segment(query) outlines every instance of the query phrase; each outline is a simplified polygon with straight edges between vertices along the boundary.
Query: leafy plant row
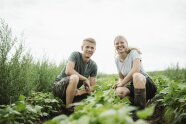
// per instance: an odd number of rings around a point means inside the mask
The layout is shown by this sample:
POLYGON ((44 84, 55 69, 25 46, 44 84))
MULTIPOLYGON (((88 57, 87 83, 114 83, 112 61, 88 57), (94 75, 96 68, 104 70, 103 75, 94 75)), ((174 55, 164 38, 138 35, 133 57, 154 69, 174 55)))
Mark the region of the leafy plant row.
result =
POLYGON ((52 94, 50 93, 46 93, 36 92, 38 93, 33 93, 31 97, 26 98, 25 96, 21 95, 19 97, 18 101, 15 102, 15 103, 8 105, 1 105, 0 108, 0 124, 14 124, 19 123, 26 124, 24 123, 31 124, 38 123, 42 123, 42 120, 47 120, 45 119, 51 118, 51 116, 59 115, 62 109, 61 108, 63 104, 61 100, 54 98, 52 94))
MULTIPOLYGON (((155 100, 158 106, 163 106, 164 110, 164 115, 163 119, 169 124, 173 123, 174 124, 182 123, 186 122, 186 82, 181 82, 179 78, 178 81, 174 80, 170 80, 170 79, 164 76, 156 76, 158 77, 154 77, 155 82, 156 82, 158 87, 158 91, 159 91, 155 98, 155 100)), ((179 74, 180 73, 177 73, 177 77, 179 74)))
POLYGON ((98 86, 97 84, 95 93, 91 94, 88 98, 81 102, 76 104, 77 106, 75 109, 75 113, 68 117, 67 116, 63 114, 54 118, 53 119, 46 122, 46 124, 130 124, 144 124, 148 123, 144 119, 152 115, 154 110, 154 105, 149 106, 149 107, 144 110, 140 111, 137 112, 137 117, 141 118, 136 121, 134 121, 132 117, 134 116, 133 111, 137 110, 136 109, 135 107, 130 105, 130 101, 127 99, 129 98, 121 99, 115 95, 114 89, 112 89, 112 87, 115 81, 115 76, 106 76, 102 77, 99 77, 98 80, 98 86))

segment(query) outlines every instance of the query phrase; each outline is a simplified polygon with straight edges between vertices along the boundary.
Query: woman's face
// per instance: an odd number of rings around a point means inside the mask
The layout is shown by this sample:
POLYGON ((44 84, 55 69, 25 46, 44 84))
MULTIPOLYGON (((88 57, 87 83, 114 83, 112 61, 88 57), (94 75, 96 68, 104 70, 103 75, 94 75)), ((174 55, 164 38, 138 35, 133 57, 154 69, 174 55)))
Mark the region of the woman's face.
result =
POLYGON ((128 48, 128 45, 126 40, 124 39, 117 39, 117 41, 116 39, 114 43, 115 47, 115 48, 119 54, 120 53, 127 52, 128 48))

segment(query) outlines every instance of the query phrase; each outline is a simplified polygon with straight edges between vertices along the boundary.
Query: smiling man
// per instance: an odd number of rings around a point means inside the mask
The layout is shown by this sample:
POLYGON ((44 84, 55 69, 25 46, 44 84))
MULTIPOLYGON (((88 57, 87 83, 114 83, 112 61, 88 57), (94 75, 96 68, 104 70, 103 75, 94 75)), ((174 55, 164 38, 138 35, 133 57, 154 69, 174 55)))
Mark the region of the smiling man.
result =
POLYGON ((64 67, 62 71, 57 77, 54 83, 53 90, 53 94, 58 97, 61 98, 66 105, 66 107, 67 113, 71 113, 74 111, 72 105, 73 101, 77 100, 79 101, 80 99, 78 98, 84 98, 93 91, 94 91, 94 87, 96 84, 97 69, 97 65, 91 58, 91 57, 94 53, 96 49, 96 41, 92 38, 87 38, 83 40, 83 43, 81 47, 82 51, 83 52, 78 52, 76 51, 71 53, 70 57, 68 59, 67 63, 64 67), (80 90, 78 89, 82 86, 84 86, 84 89, 80 90))

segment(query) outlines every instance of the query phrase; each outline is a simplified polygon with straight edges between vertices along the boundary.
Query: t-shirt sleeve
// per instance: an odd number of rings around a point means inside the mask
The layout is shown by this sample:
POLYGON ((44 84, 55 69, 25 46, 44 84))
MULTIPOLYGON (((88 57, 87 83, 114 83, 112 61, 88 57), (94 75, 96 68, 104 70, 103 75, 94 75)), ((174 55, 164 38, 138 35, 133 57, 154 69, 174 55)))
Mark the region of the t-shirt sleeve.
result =
POLYGON ((78 53, 76 52, 72 52, 68 59, 70 61, 76 62, 77 60, 78 53))
POLYGON ((131 51, 131 55, 132 61, 133 61, 138 58, 139 59, 141 60, 141 56, 140 55, 137 51, 138 50, 133 50, 131 51))
POLYGON ((117 69, 118 73, 120 73, 119 64, 118 58, 115 58, 115 65, 117 69))
POLYGON ((92 73, 91 71, 90 77, 96 77, 97 76, 97 72, 98 68, 96 63, 94 63, 92 73))

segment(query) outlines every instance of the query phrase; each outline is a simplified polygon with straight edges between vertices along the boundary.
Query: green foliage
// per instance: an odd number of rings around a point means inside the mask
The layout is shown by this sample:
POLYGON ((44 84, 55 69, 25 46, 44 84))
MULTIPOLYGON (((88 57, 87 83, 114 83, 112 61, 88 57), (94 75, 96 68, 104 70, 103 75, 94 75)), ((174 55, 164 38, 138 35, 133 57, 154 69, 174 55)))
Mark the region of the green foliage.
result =
POLYGON ((0 123, 6 124, 17 123, 28 123, 32 124, 32 123, 37 121, 39 117, 40 112, 41 114, 41 109, 42 107, 37 105, 35 106, 34 106, 27 104, 23 96, 20 96, 18 102, 17 100, 14 104, 8 105, 2 105, 0 109, 0 123))
POLYGON ((58 123, 65 124, 114 124, 142 124, 148 123, 140 118, 138 121, 134 121, 131 117, 131 111, 135 110, 136 108, 132 106, 128 105, 130 104, 128 98, 121 99, 117 96, 116 95, 113 88, 112 87, 114 84, 116 79, 115 75, 111 75, 105 78, 101 76, 98 79, 98 84, 94 93, 91 94, 88 98, 77 104, 76 111, 75 113, 68 117, 63 115, 61 115, 53 119, 46 122, 46 124, 60 124, 58 123))
POLYGON ((181 68, 179 67, 179 63, 175 64, 177 65, 173 65, 164 71, 164 75, 170 78, 171 80, 178 81, 181 83, 186 83, 186 68, 181 68))
POLYGON ((33 64, 33 69, 35 73, 33 73, 34 78, 33 76, 35 87, 35 91, 39 91, 37 92, 44 91, 51 91, 52 88, 51 88, 54 81, 56 77, 60 72, 62 69, 64 65, 64 63, 62 63, 58 66, 55 65, 57 64, 51 63, 50 64, 49 60, 44 58, 41 62, 39 61, 35 64, 33 64))
POLYGON ((159 71, 149 72, 150 75, 155 76, 163 75, 167 77, 172 80, 182 82, 180 83, 185 83, 186 81, 186 68, 185 67, 181 68, 179 67, 179 63, 175 64, 177 65, 172 65, 165 70, 161 71, 159 71))
MULTIPOLYGON (((159 77, 154 78, 159 90, 158 91, 160 92, 156 95, 155 100, 159 106, 163 106, 165 107, 165 111, 164 118, 167 122, 175 123, 173 124, 179 123, 183 123, 186 118, 186 85, 183 83, 179 81, 177 81, 171 80, 163 76, 157 76, 159 77)), ((177 75, 179 74, 178 72, 177 75)))
POLYGON ((23 42, 22 40, 18 40, 17 38, 12 36, 12 32, 11 30, 6 23, 2 20, 0 20, 0 104, 7 104, 15 102, 20 94, 22 94, 26 96, 30 95, 32 91, 51 91, 53 82, 55 78, 60 72, 63 66, 64 66, 64 62, 63 62, 58 66, 54 64, 49 62, 47 58, 46 60, 45 58, 41 61, 34 62, 32 55, 27 52, 25 52, 23 42))
POLYGON ((111 88, 114 84, 117 78, 116 75, 109 76, 101 74, 98 79, 98 84, 96 87, 96 92, 90 96, 85 100, 83 102, 79 103, 75 113, 68 117, 64 115, 57 117, 45 123, 54 124, 62 123, 74 124, 83 123, 82 120, 85 120, 84 123, 91 124, 95 123, 96 124, 102 124, 119 123, 117 124, 126 123, 145 123, 147 122, 141 119, 147 119, 154 114, 155 105, 165 107, 160 111, 163 111, 162 119, 158 123, 164 122, 168 124, 171 123, 175 124, 180 123, 184 123, 186 119, 186 92, 186 85, 184 84, 182 74, 183 70, 179 70, 181 71, 177 71, 177 76, 179 79, 168 78, 166 72, 158 74, 152 76, 153 79, 157 87, 158 91, 154 99, 153 98, 154 104, 148 105, 150 106, 145 109, 137 112, 137 117, 142 118, 135 122, 131 119, 130 112, 136 108, 131 108, 130 103, 127 98, 120 100, 115 94, 112 88, 111 88), (127 112, 123 115, 119 112, 127 112))
MULTIPOLYGON (((0 104, 4 104, 13 103, 13 104, 0 106, 0 123, 6 124, 19 123, 35 123, 39 122, 41 118, 48 118, 57 113, 61 112, 61 105, 63 105, 61 100, 53 97, 52 93, 41 93, 51 91, 53 81, 64 66, 64 62, 58 66, 53 63, 49 62, 49 60, 45 58, 41 61, 34 61, 32 55, 25 51, 22 40, 18 40, 17 38, 12 36, 12 31, 4 21, 0 19, 0 104), (32 91, 43 91, 41 92, 35 92, 31 94, 32 91), (19 100, 15 101, 18 97, 19 95, 19 100)), ((76 112, 69 117, 62 115, 58 116, 53 119, 45 123, 50 124, 68 124, 111 124, 115 123, 122 124, 132 123, 137 124, 141 124, 148 123, 144 119, 150 117, 154 112, 155 106, 151 105, 144 110, 136 112, 140 119, 134 122, 131 116, 131 112, 137 108, 130 106, 129 98, 120 99, 115 93, 113 87, 119 75, 110 75, 99 73, 95 92, 91 94, 88 98, 80 103, 77 103, 76 112)), ((181 68, 178 65, 170 67, 164 71, 150 72, 158 90, 157 94, 153 100, 157 106, 163 107, 164 115, 162 116, 166 123, 184 123, 186 120, 186 68, 181 68)))
POLYGON ((149 117, 154 113, 155 105, 151 105, 151 106, 146 108, 143 110, 137 112, 137 116, 142 119, 145 119, 149 117))
POLYGON ((8 124, 19 123, 26 124, 24 123, 31 124, 36 123, 41 121, 41 118, 51 116, 48 114, 54 114, 58 109, 58 112, 61 108, 62 103, 59 99, 55 99, 53 95, 51 93, 47 93, 35 92, 37 93, 33 93, 31 97, 27 98, 25 96, 21 95, 19 97, 18 102, 17 100, 14 104, 8 105, 1 105, 0 108, 0 124, 8 124))
POLYGON ((63 104, 62 100, 58 99, 60 98, 54 98, 54 96, 50 93, 35 92, 29 97, 28 97, 26 101, 30 104, 35 106, 37 105, 42 106, 41 112, 42 111, 43 113, 44 111, 43 116, 47 116, 51 114, 57 113, 59 113, 57 112, 61 110, 61 107, 63 104))
POLYGON ((0 20, 0 86, 0 104, 5 104, 10 103, 14 101, 18 98, 19 94, 22 94, 29 95, 32 88, 31 81, 30 76, 29 78, 30 72, 30 68, 29 64, 32 60, 32 58, 28 53, 24 54, 23 53, 24 49, 23 48, 23 42, 18 40, 15 36, 15 39, 12 35, 12 31, 11 30, 6 23, 2 20, 0 20))

